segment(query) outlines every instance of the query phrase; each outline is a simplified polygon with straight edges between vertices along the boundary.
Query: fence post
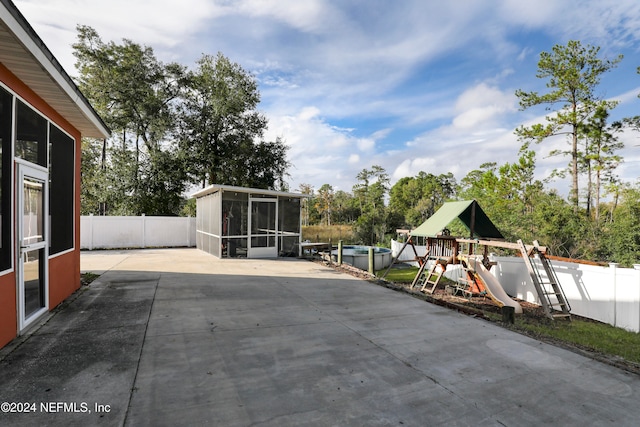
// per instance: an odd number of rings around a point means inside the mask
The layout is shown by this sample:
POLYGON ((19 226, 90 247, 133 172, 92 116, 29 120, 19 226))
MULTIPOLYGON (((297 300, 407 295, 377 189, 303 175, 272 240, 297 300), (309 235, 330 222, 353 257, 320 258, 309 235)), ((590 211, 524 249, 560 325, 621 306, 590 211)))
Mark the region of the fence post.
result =
POLYGON ((338 245, 337 264, 340 265, 342 264, 343 246, 343 240, 339 240, 338 245))
MULTIPOLYGON (((633 264, 633 266, 637 273, 636 275, 638 280, 636 282, 638 286, 638 293, 636 303, 636 308, 639 312, 640 310, 640 264, 633 264)), ((637 331, 640 331, 640 320, 639 318, 639 322, 637 331)))
POLYGON ((369 247, 368 252, 368 270, 370 274, 374 275, 375 273, 375 265, 374 249, 373 247, 369 247))
POLYGON ((89 250, 93 250, 93 213, 91 213, 89 217, 89 250))
POLYGON ((142 234, 142 248, 146 248, 146 218, 144 212, 141 216, 142 234))
POLYGON ((192 216, 188 215, 187 222, 187 247, 191 247, 190 235, 191 223, 191 217, 192 216))
POLYGON ((608 264, 611 269, 613 284, 613 326, 617 326, 617 269, 618 263, 612 262, 608 264))

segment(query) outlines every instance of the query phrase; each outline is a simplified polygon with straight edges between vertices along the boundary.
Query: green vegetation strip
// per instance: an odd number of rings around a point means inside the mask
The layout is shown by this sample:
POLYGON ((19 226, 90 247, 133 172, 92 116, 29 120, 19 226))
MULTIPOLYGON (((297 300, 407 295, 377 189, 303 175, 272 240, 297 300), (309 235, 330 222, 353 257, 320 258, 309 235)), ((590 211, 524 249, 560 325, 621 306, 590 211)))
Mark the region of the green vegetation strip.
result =
MULTIPOLYGON (((412 267, 408 268, 401 268, 403 269, 396 268, 392 268, 389 272, 385 278, 385 280, 395 283, 412 283, 418 271, 418 267, 412 267)), ((385 270, 380 270, 376 272, 376 276, 380 277, 384 274, 385 270)))
POLYGON ((81 284, 82 286, 86 286, 88 285, 100 276, 99 274, 91 273, 92 272, 81 273, 81 284))
POLYGON ((344 244, 354 244, 355 240, 352 225, 334 225, 330 226, 316 225, 311 226, 302 226, 302 240, 308 240, 312 242, 332 242, 333 245, 337 245, 339 240, 343 240, 344 244))
POLYGON ((534 336, 547 337, 606 354, 621 357, 628 361, 635 363, 640 363, 640 334, 632 332, 606 324, 574 317, 571 322, 562 320, 539 322, 531 322, 526 317, 516 319, 515 328, 528 332, 534 336))

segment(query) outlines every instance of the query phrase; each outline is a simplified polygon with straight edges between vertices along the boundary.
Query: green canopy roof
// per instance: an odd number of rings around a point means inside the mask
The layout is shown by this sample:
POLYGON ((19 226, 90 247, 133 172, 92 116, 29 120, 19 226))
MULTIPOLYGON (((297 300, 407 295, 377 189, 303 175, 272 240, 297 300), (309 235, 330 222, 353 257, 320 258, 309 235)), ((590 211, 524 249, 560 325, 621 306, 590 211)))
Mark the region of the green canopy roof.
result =
POLYGON ((453 221, 458 217, 471 233, 473 238, 494 239, 505 239, 481 208, 475 199, 470 201, 459 201, 446 203, 428 219, 421 225, 411 232, 411 236, 435 237, 453 221))

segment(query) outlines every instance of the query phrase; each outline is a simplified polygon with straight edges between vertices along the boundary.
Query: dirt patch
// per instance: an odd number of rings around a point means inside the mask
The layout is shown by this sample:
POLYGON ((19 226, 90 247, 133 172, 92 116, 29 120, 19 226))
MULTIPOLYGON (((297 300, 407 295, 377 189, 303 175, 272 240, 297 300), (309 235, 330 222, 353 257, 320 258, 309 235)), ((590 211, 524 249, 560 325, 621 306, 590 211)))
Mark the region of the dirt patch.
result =
MULTIPOLYGON (((418 288, 411 289, 410 284, 395 283, 380 279, 367 272, 345 264, 339 265, 320 260, 315 261, 336 270, 397 291, 406 293, 416 298, 455 310, 468 315, 486 320, 519 333, 550 344, 554 345, 619 368, 635 374, 640 375, 640 364, 628 361, 619 356, 602 353, 593 349, 545 335, 533 333, 516 325, 502 322, 502 310, 490 298, 480 295, 475 295, 468 298, 463 296, 451 294, 446 288, 446 282, 441 282, 432 294, 420 292, 418 288)), ((517 315, 529 325, 547 325, 551 322, 567 322, 567 319, 549 320, 541 306, 521 300, 517 300, 522 307, 523 315, 517 315)), ((595 320, 572 314, 572 318, 588 322, 601 323, 595 320)))

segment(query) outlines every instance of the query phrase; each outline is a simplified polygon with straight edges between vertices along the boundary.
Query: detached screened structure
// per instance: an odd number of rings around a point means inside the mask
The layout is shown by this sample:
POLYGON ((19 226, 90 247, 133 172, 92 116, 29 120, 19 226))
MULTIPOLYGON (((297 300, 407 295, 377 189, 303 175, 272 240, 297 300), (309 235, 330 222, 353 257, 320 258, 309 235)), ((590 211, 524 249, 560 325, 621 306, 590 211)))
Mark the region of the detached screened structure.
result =
POLYGON ((196 247, 217 257, 275 258, 279 256, 300 256, 301 230, 301 202, 305 195, 300 194, 222 185, 213 185, 193 194, 197 203, 196 226, 196 247))

